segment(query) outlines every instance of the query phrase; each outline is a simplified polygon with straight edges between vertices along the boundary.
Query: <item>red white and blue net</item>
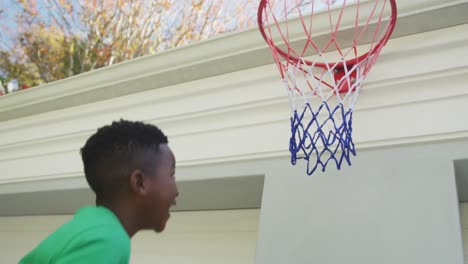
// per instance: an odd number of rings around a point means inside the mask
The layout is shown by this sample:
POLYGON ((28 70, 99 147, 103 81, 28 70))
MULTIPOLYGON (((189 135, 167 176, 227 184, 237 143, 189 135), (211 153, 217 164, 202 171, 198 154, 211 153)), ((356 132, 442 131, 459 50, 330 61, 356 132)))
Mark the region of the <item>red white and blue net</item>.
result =
POLYGON ((333 163, 339 169, 345 164, 351 165, 351 156, 356 155, 352 128, 353 112, 360 89, 366 76, 392 33, 396 20, 396 4, 394 0, 343 0, 339 1, 325 0, 261 0, 257 18, 262 35, 271 49, 275 61, 278 67, 291 107, 291 135, 289 145, 291 161, 294 165, 301 159, 306 161, 309 176, 318 169, 325 171, 328 164, 333 163))

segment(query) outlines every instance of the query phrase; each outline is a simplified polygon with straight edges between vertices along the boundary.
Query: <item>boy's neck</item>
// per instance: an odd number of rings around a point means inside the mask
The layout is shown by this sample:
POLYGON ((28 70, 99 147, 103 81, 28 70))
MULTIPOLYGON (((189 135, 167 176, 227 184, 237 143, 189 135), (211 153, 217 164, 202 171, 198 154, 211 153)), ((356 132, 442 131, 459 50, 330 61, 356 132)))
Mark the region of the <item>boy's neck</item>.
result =
POLYGON ((117 217, 124 228, 129 237, 132 238, 136 233, 139 230, 138 225, 136 219, 133 219, 134 214, 131 211, 131 207, 127 206, 127 202, 108 202, 100 200, 96 200, 96 206, 101 206, 105 207, 113 212, 117 217))

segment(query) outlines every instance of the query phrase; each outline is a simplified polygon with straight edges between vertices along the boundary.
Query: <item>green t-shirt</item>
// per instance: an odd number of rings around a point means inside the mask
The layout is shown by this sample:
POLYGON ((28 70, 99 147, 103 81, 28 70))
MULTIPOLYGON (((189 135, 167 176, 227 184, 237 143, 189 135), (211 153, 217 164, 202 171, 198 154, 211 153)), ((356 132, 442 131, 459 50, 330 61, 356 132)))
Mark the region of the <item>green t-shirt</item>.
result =
POLYGON ((44 240, 32 251, 21 260, 18 264, 50 264, 54 263, 61 264, 77 263, 124 264, 128 264, 130 255, 130 239, 119 220, 113 212, 104 207, 87 206, 82 208, 76 212, 74 218, 62 226, 44 240))

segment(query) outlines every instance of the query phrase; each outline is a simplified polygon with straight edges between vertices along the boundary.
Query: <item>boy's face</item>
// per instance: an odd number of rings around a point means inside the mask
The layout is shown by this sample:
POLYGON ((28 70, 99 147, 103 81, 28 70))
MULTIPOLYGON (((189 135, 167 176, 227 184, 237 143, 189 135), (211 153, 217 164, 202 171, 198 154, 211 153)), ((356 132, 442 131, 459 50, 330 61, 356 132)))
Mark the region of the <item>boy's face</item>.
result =
POLYGON ((159 154, 155 164, 157 167, 155 171, 155 175, 149 178, 149 192, 147 198, 146 207, 148 211, 145 213, 149 221, 149 228, 153 229, 157 232, 161 232, 163 231, 170 216, 169 210, 175 203, 176 198, 178 195, 178 191, 175 179, 175 158, 171 150, 167 144, 161 144, 159 148, 159 154))

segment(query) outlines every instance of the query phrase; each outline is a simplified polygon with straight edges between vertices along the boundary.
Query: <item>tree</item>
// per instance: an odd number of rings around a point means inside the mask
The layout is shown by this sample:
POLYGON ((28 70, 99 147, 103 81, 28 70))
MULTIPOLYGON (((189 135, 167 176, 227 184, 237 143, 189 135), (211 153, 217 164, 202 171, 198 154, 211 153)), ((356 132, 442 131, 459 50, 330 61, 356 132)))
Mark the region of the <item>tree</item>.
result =
POLYGON ((230 31, 243 29, 255 25, 256 1, 250 0, 232 1, 226 0, 69 0, 6 0, 11 7, 7 9, 0 7, 0 19, 5 20, 4 10, 16 10, 16 20, 3 24, 2 32, 7 32, 8 41, 0 43, 0 73, 4 73, 8 79, 17 79, 21 83, 30 86, 35 86, 141 56, 155 53, 170 48, 174 48, 230 31))

